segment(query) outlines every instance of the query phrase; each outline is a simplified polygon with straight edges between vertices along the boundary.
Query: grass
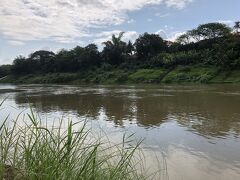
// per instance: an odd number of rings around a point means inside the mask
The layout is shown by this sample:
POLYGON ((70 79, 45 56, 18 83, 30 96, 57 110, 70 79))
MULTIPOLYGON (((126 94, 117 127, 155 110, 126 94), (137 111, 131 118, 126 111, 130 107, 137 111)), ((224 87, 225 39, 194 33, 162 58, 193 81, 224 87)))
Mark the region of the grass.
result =
POLYGON ((96 71, 91 71, 80 73, 59 73, 39 74, 19 75, 11 75, 1 80, 0 78, 0 83, 4 83, 29 84, 111 84, 124 83, 127 79, 128 75, 129 74, 121 70, 104 71, 98 70, 94 70, 96 71))
POLYGON ((129 78, 131 82, 144 83, 153 83, 160 82, 166 72, 166 70, 164 69, 141 69, 136 72, 130 75, 129 78))
POLYGON ((210 81, 212 83, 239 83, 240 81, 240 71, 234 70, 236 71, 227 72, 223 72, 219 74, 210 81))
POLYGON ((213 68, 197 66, 179 66, 177 67, 163 78, 162 82, 165 83, 180 83, 184 82, 199 83, 207 83, 213 78, 216 76, 217 70, 213 68))
POLYGON ((110 71, 105 71, 100 69, 99 71, 99 69, 95 71, 91 71, 84 75, 79 81, 80 83, 84 83, 105 84, 114 84, 123 83, 123 84, 127 81, 128 77, 128 72, 126 72, 122 70, 115 69, 110 71))
POLYGON ((0 126, 0 179, 39 180, 81 180, 110 180, 145 179, 152 178, 154 175, 147 176, 145 172, 139 171, 138 166, 142 167, 144 163, 139 152, 139 148, 140 142, 139 142, 132 146, 131 136, 128 137, 124 136, 122 143, 114 145, 99 138, 95 138, 91 135, 91 131, 87 130, 86 123, 84 123, 78 128, 80 124, 69 121, 66 129, 63 125, 63 120, 60 120, 58 127, 44 125, 41 121, 38 120, 32 110, 25 120, 21 121, 17 120, 13 121, 12 125, 7 124, 9 118, 6 118, 0 126))
POLYGON ((0 82, 5 83, 10 83, 8 82, 14 83, 36 84, 55 84, 64 83, 68 83, 75 80, 79 78, 79 74, 75 73, 51 73, 47 74, 34 74, 15 76, 17 75, 10 75, 5 78, 2 80, 0 80, 0 82))

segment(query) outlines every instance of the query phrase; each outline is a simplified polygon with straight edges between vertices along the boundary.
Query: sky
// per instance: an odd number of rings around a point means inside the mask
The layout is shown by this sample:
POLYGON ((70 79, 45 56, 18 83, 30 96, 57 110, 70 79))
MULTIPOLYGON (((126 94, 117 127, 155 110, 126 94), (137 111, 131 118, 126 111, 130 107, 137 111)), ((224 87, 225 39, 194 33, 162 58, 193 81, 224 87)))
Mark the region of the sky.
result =
POLYGON ((172 40, 183 33, 196 27, 200 24, 211 22, 219 22, 228 24, 229 26, 233 26, 234 22, 240 20, 240 0, 45 0, 0 0, 0 64, 11 64, 15 57, 21 55, 25 56, 37 50, 47 50, 56 52, 63 48, 70 49, 78 45, 85 46, 90 43, 94 43, 98 45, 101 50, 103 41, 110 39, 112 34, 117 34, 123 30, 125 33, 123 41, 133 41, 141 34, 146 32, 159 34, 163 39, 172 40))

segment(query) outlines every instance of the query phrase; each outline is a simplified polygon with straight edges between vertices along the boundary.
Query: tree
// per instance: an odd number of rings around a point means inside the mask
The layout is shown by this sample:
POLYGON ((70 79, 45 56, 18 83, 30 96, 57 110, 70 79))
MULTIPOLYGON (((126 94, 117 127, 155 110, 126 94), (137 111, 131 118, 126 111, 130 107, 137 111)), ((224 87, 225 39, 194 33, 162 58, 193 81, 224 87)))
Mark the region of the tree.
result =
POLYGON ((209 24, 205 24, 199 25, 197 29, 196 28, 196 33, 202 37, 200 38, 207 39, 213 39, 215 38, 227 36, 231 34, 231 30, 227 25, 220 23, 207 23, 209 24))
POLYGON ((80 51, 81 47, 77 46, 72 50, 67 50, 63 49, 58 52, 56 56, 56 59, 54 67, 54 72, 75 72, 79 69, 76 57, 77 55, 76 51, 80 51))
POLYGON ((194 41, 195 42, 200 42, 198 41, 202 40, 201 33, 199 30, 200 29, 194 29, 190 31, 188 31, 188 33, 191 40, 191 37, 194 41))
POLYGON ((33 53, 29 56, 29 59, 33 61, 40 66, 35 70, 42 72, 42 73, 46 72, 50 72, 52 71, 55 55, 56 54, 50 51, 40 50, 41 51, 37 51, 33 53))
POLYGON ((10 74, 11 72, 11 67, 13 66, 9 65, 4 65, 0 66, 0 78, 10 74))
POLYGON ((240 33, 240 21, 236 21, 238 22, 235 22, 234 28, 237 34, 239 35, 240 33))
POLYGON ((31 59, 23 57, 24 56, 19 56, 15 58, 13 62, 13 66, 12 70, 14 74, 25 74, 32 73, 37 72, 35 71, 37 66, 38 66, 36 62, 35 64, 31 59))
POLYGON ((164 51, 166 51, 167 47, 167 46, 166 42, 158 35, 156 34, 152 34, 144 33, 146 34, 142 35, 136 40, 135 45, 137 55, 139 59, 145 60, 154 56, 164 51))
POLYGON ((126 46, 127 46, 125 42, 122 41, 122 38, 124 34, 124 32, 121 32, 118 36, 112 35, 112 39, 108 41, 103 43, 105 46, 102 52, 105 63, 106 62, 112 65, 118 65, 122 63, 127 53, 126 50, 127 49, 126 46))
POLYGON ((83 69, 87 69, 91 67, 99 66, 101 63, 101 61, 100 54, 96 45, 94 44, 90 44, 84 48, 82 54, 81 53, 81 58, 82 60, 80 65, 80 69, 85 68, 83 69))
POLYGON ((191 43, 190 42, 191 37, 189 32, 186 33, 181 35, 176 39, 176 42, 184 45, 191 43))
POLYGON ((55 57, 55 54, 54 53, 50 51, 40 50, 41 51, 37 51, 31 54, 30 57, 31 59, 40 61, 43 60, 44 62, 45 59, 55 57))
POLYGON ((127 45, 126 50, 127 54, 131 56, 132 55, 134 54, 134 49, 135 51, 134 46, 130 40, 127 45))

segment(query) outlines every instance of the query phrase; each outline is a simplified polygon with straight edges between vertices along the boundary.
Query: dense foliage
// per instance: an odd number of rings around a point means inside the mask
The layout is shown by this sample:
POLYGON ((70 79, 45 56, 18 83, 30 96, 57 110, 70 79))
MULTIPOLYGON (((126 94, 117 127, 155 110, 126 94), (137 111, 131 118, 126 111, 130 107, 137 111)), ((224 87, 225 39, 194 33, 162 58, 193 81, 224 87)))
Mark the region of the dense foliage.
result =
POLYGON ((139 69, 163 68, 170 69, 180 65, 199 65, 215 67, 219 69, 229 70, 240 69, 240 23, 236 22, 234 27, 231 28, 224 24, 218 23, 211 23, 200 25, 195 29, 189 31, 177 38, 176 42, 170 42, 162 39, 159 35, 146 33, 142 35, 134 42, 129 42, 127 43, 122 40, 124 33, 121 33, 117 36, 113 35, 111 40, 103 43, 103 50, 100 52, 95 44, 90 44, 85 47, 78 46, 70 50, 61 50, 57 53, 42 50, 34 52, 27 57, 20 56, 16 58, 11 66, 0 66, 0 77, 10 74, 20 75, 33 74, 60 73, 74 73, 79 72, 83 73, 100 69, 106 71, 113 69, 117 69, 127 71, 133 71, 139 69))
POLYGON ((3 77, 11 73, 11 65, 4 65, 0 66, 0 77, 3 77))

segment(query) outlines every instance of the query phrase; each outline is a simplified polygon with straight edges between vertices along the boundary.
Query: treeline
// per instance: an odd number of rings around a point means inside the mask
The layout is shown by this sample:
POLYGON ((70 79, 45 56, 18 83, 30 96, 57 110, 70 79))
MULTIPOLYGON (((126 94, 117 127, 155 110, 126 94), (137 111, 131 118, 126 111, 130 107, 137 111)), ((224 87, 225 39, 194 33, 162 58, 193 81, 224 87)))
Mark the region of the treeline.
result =
POLYGON ((209 66, 214 66, 221 69, 227 70, 240 69, 240 22, 236 22, 234 28, 221 23, 211 23, 200 25, 195 29, 189 31, 182 35, 174 42, 163 40, 159 35, 146 33, 142 35, 134 42, 129 42, 127 43, 122 40, 124 33, 121 33, 117 36, 113 35, 111 40, 103 43, 103 50, 100 52, 95 44, 90 44, 85 47, 78 46, 70 50, 61 50, 57 53, 42 50, 34 52, 27 57, 20 56, 16 58, 11 66, 7 65, 0 67, 0 76, 4 76, 10 73, 18 75, 25 74, 45 73, 78 72, 82 72, 98 68, 102 68, 107 70, 115 68, 129 70, 144 68, 153 68, 157 67, 172 68, 178 65, 194 65, 199 64, 209 66))

